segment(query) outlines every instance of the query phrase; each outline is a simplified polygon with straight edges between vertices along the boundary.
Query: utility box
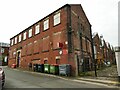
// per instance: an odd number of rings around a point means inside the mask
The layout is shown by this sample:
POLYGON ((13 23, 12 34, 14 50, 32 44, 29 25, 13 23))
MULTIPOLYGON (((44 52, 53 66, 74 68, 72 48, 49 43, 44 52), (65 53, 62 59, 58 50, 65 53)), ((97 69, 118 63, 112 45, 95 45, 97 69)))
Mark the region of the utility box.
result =
POLYGON ((71 74, 71 65, 69 64, 63 64, 59 65, 59 75, 61 75, 70 76, 71 74))

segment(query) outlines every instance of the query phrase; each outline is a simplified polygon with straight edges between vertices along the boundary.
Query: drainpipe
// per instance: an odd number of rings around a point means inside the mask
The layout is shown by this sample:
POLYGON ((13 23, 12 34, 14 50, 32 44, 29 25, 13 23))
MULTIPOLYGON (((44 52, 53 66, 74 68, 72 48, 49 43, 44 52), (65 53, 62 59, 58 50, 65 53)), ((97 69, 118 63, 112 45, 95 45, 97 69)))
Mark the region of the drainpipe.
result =
POLYGON ((85 70, 85 63, 83 57, 84 59, 83 52, 82 41, 82 37, 83 35, 82 34, 80 21, 80 17, 78 15, 78 31, 79 35, 80 45, 81 57, 81 62, 83 62, 83 70, 84 68, 83 73, 85 70))
MULTIPOLYGON (((93 40, 92 36, 91 34, 91 43, 92 55, 92 64, 94 61, 94 65, 95 77, 97 77, 97 76, 96 63, 95 55, 94 48, 95 44, 93 40)), ((92 35, 91 27, 90 28, 91 33, 92 35)))
POLYGON ((68 43, 68 54, 72 53, 73 48, 72 45, 72 33, 71 20, 71 8, 68 4, 67 11, 67 33, 68 37, 67 35, 68 43))

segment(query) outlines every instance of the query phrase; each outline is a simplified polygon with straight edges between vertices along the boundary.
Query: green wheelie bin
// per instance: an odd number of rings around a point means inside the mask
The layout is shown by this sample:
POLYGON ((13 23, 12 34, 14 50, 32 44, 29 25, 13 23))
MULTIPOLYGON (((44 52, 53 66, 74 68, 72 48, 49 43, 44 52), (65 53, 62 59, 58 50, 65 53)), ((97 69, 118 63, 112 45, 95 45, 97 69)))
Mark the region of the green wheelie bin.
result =
POLYGON ((53 64, 51 65, 50 66, 50 72, 51 74, 55 74, 58 75, 59 73, 59 65, 57 64, 53 64))
POLYGON ((44 64, 44 72, 46 73, 50 73, 50 64, 44 64))

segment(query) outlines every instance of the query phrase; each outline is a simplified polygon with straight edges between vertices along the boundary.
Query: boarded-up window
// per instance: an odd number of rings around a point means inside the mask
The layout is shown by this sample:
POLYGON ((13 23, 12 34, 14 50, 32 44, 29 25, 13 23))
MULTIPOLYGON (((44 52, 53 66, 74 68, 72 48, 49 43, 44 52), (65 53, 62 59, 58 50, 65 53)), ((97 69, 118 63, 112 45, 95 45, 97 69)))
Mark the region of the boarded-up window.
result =
POLYGON ((31 55, 32 53, 32 47, 33 49, 32 43, 29 43, 27 46, 27 55, 31 55))
POLYGON ((9 54, 10 58, 14 57, 12 56, 13 52, 12 49, 11 51, 10 49, 9 54))
POLYGON ((91 48, 89 44, 91 43, 87 40, 87 52, 90 52, 90 48, 91 48))
POLYGON ((42 39, 42 51, 44 52, 45 51, 49 51, 49 36, 45 37, 42 39))
POLYGON ((92 53, 91 44, 90 40, 89 43, 89 52, 92 53))
POLYGON ((15 58, 16 56, 16 48, 15 48, 12 53, 12 57, 15 58))
POLYGON ((84 37, 82 37, 82 47, 85 52, 86 50, 86 42, 84 37))
POLYGON ((26 54, 27 46, 25 46, 27 45, 23 46, 21 54, 23 56, 27 55, 26 54))
POLYGON ((34 41, 34 54, 39 53, 39 42, 38 41, 34 41))
POLYGON ((58 33, 54 33, 53 36, 53 49, 57 49, 60 48, 59 45, 60 42, 61 44, 61 32, 56 32, 58 33))

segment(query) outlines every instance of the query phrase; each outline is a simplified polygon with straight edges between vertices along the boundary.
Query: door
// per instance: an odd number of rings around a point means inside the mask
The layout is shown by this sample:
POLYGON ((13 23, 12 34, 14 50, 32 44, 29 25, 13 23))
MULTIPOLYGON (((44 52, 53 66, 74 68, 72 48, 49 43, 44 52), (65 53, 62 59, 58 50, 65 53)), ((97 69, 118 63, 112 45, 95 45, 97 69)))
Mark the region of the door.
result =
POLYGON ((20 50, 17 54, 17 67, 19 67, 20 63, 20 50))

